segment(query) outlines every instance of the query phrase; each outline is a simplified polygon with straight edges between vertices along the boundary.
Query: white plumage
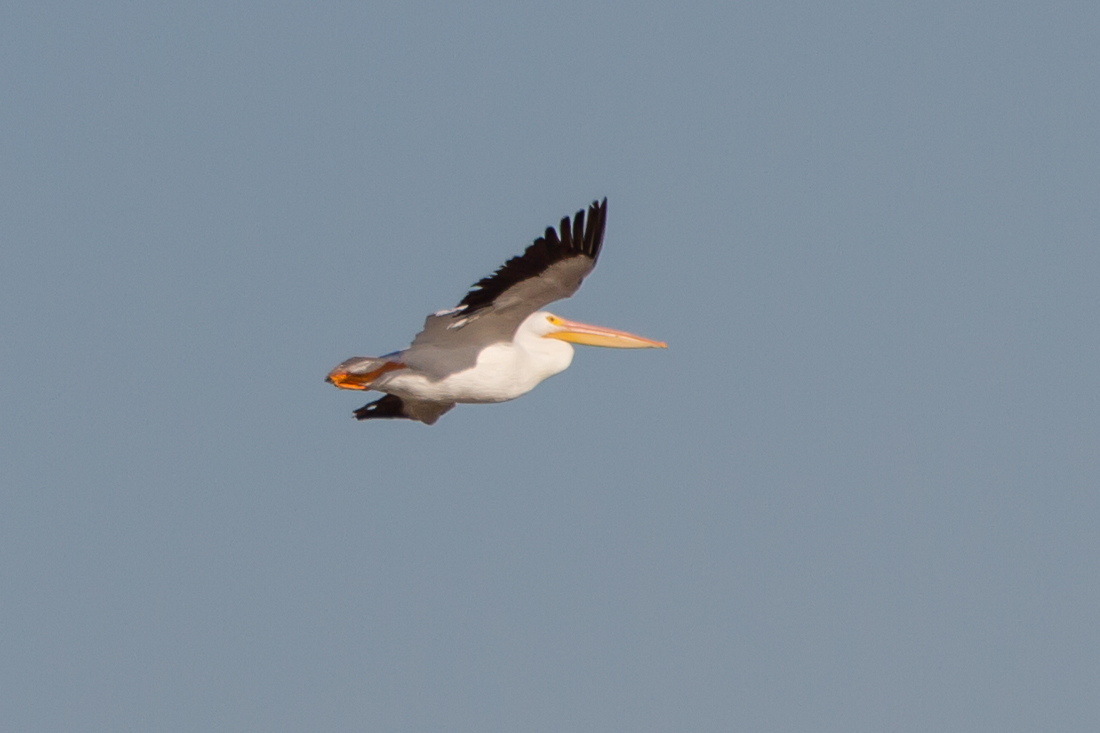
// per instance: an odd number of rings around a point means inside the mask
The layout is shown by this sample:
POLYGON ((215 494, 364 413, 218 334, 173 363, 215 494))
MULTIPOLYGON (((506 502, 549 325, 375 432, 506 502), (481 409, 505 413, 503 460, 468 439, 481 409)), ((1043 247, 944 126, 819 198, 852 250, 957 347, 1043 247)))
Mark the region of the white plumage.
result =
POLYGON ((589 206, 586 228, 584 210, 577 212, 571 224, 568 216, 561 221, 561 236, 551 227, 520 256, 512 259, 491 276, 478 282, 457 307, 432 314, 408 349, 381 357, 353 357, 333 369, 325 379, 343 389, 383 391, 387 395, 355 411, 357 419, 408 418, 431 424, 457 403, 490 403, 510 400, 525 394, 547 378, 567 369, 575 353, 571 343, 620 348, 665 348, 665 344, 628 333, 566 320, 540 309, 543 305, 572 295, 596 263, 602 243, 607 201, 589 206))

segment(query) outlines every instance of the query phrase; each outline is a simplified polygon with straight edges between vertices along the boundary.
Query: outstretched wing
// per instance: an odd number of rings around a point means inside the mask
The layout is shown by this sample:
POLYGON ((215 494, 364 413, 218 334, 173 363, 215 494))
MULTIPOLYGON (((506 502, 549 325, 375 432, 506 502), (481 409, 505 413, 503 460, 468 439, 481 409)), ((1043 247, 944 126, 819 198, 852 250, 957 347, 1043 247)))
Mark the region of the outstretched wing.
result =
POLYGON ((568 216, 561 220, 559 232, 550 227, 520 255, 509 260, 493 274, 478 281, 455 308, 428 316, 423 329, 404 354, 407 364, 417 360, 417 354, 442 349, 450 351, 450 361, 472 366, 482 348, 491 343, 511 340, 517 328, 530 315, 552 302, 572 296, 595 265, 601 249, 606 221, 607 201, 590 204, 586 217, 584 210, 578 211, 571 221, 568 216))

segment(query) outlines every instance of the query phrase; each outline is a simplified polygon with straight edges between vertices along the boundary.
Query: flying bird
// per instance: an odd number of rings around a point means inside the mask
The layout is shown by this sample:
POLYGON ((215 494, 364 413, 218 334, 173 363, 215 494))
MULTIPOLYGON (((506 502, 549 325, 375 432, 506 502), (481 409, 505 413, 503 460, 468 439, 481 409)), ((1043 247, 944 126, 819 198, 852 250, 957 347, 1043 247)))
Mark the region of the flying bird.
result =
POLYGON ((597 262, 603 241, 607 208, 606 198, 581 211, 560 221, 560 233, 551 227, 521 254, 507 261, 495 273, 478 281, 456 307, 429 315, 422 330, 407 349, 377 357, 353 357, 336 366, 325 379, 340 389, 383 391, 384 396, 353 412, 356 419, 407 418, 431 425, 458 403, 495 403, 515 399, 571 365, 575 344, 619 348, 666 348, 666 344, 622 331, 567 320, 541 309, 549 303, 572 296, 597 262))

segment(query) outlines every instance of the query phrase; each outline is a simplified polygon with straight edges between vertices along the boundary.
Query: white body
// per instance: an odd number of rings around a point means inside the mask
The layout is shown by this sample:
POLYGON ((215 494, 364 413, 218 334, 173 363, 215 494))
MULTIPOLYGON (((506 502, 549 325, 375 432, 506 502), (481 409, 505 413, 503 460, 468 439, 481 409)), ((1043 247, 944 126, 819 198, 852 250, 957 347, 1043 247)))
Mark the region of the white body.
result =
POLYGON ((541 312, 531 315, 518 330, 513 341, 490 344, 481 350, 473 367, 448 373, 447 366, 451 361, 448 347, 424 347, 403 352, 401 358, 408 368, 385 373, 372 383, 371 388, 412 400, 446 403, 493 403, 512 400, 530 391, 544 380, 567 369, 573 360, 574 350, 570 344, 560 340, 544 338, 535 324, 546 323, 546 314, 541 312))
POLYGON ((574 352, 571 343, 618 348, 666 348, 664 343, 616 330, 566 320, 538 309, 549 303, 572 295, 595 265, 603 240, 607 199, 577 213, 561 220, 560 233, 550 228, 518 257, 511 258, 491 276, 478 281, 456 307, 427 316, 424 327, 406 350, 379 357, 352 357, 334 368, 325 379, 340 389, 377 390, 387 395, 353 412, 357 419, 408 418, 431 424, 458 403, 495 403, 515 399, 570 366, 574 352))

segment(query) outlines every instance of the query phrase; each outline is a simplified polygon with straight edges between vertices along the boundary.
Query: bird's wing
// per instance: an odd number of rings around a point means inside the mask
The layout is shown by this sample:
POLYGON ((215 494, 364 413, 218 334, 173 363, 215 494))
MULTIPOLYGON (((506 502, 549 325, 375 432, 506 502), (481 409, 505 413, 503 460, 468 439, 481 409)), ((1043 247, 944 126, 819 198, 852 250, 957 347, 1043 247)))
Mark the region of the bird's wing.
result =
POLYGON ((588 207, 587 219, 584 210, 578 211, 570 222, 568 215, 560 221, 560 234, 551 227, 520 255, 510 259, 493 274, 478 281, 455 308, 427 316, 423 329, 403 354, 406 364, 428 368, 431 361, 436 367, 430 371, 439 371, 440 351, 446 350, 447 373, 472 366, 481 350, 491 343, 511 341, 519 325, 530 315, 552 302, 572 296, 595 265, 601 249, 606 221, 607 200, 594 202, 588 207))

